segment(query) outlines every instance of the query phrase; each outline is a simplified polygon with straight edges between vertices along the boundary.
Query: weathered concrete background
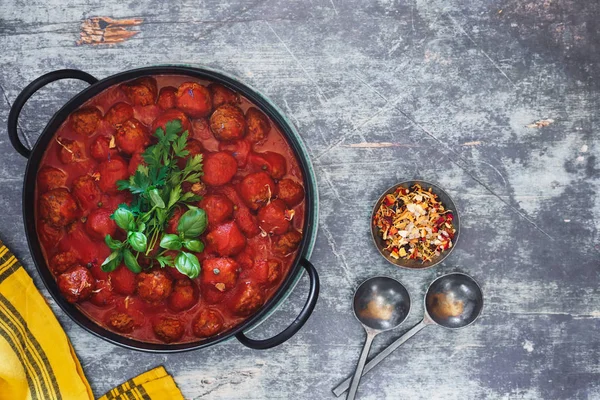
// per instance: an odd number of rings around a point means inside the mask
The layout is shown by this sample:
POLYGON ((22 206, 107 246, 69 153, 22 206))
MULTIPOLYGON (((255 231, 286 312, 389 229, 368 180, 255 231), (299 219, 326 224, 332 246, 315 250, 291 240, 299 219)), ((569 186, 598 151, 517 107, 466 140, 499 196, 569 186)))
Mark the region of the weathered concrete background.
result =
MULTIPOLYGON (((12 149, 5 133, 8 109, 22 88, 41 74, 64 67, 79 68, 100 78, 134 67, 165 63, 197 63, 219 68, 236 75, 271 97, 294 121, 307 144, 318 174, 321 203, 319 238, 312 258, 322 277, 322 296, 313 316, 299 334, 281 347, 259 353, 232 341, 207 350, 168 356, 134 353, 108 344, 84 332, 55 307, 98 396, 126 378, 163 363, 176 379, 186 397, 197 399, 332 399, 330 389, 352 371, 365 335, 350 311, 352 292, 363 279, 378 274, 392 275, 407 284, 415 303, 405 325, 376 339, 375 352, 420 319, 424 288, 436 275, 455 270, 467 272, 481 282, 487 298, 483 317, 473 326, 455 333, 431 326, 409 342, 363 380, 359 394, 364 399, 600 398, 600 304, 599 271, 600 177, 597 109, 600 104, 600 2, 568 0, 416 0, 398 1, 324 0, 143 2, 50 0, 0 0, 0 155, 0 236, 17 254, 41 287, 28 253, 21 216, 22 179, 26 162, 12 149), (457 248, 443 266, 425 272, 394 269, 375 252, 369 237, 369 214, 378 194, 398 180, 420 178, 438 182, 455 198, 462 213, 462 236, 457 248), (84 19, 99 16, 142 19, 141 24, 122 28, 140 32, 117 44, 93 46, 89 36, 79 37, 84 19)), ((23 133, 31 143, 56 109, 84 86, 76 81, 51 84, 29 102, 20 120, 23 133)), ((303 305, 307 285, 304 281, 280 310, 252 335, 265 337, 283 328, 303 305)))

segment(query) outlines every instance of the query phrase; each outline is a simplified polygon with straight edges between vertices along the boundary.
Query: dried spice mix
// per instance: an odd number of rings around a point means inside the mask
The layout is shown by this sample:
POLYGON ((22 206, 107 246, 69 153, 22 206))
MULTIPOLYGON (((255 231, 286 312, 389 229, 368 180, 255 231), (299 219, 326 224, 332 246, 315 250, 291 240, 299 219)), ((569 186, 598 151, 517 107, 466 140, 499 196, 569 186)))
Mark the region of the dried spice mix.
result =
POLYGON ((399 187, 392 193, 386 195, 374 218, 373 223, 377 228, 386 245, 384 249, 389 252, 391 257, 397 259, 415 259, 423 262, 430 261, 438 256, 444 251, 452 247, 452 241, 455 236, 456 230, 453 224, 453 217, 452 210, 446 210, 437 195, 433 193, 431 188, 424 190, 420 185, 416 184, 410 188, 399 187))

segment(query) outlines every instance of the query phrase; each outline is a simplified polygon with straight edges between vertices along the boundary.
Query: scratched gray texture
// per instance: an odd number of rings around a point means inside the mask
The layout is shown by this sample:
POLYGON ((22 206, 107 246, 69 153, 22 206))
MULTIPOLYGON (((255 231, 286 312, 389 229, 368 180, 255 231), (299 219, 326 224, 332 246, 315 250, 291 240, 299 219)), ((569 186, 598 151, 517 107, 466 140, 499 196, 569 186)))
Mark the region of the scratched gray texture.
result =
MULTIPOLYGON (((47 0, 0 0, 0 130, 0 237, 15 251, 48 299, 72 341, 96 395, 155 365, 165 364, 188 399, 333 399, 330 389, 352 372, 365 336, 350 307, 353 290, 365 278, 382 273, 399 279, 407 285, 415 302, 408 320, 398 329, 379 336, 372 351, 376 352, 422 318, 422 296, 428 283, 439 274, 457 270, 472 274, 483 286, 486 302, 483 315, 473 326, 457 332, 430 327, 404 345, 362 382, 358 395, 365 399, 509 399, 600 399, 600 320, 599 257, 600 179, 598 131, 600 38, 598 2, 569 0, 414 0, 400 1, 320 0, 151 2, 47 0), (204 350, 174 355, 156 355, 133 352, 105 343, 79 328, 53 304, 37 276, 27 249, 21 214, 22 179, 26 161, 13 150, 4 131, 9 108, 23 86, 44 73, 61 68, 80 68, 100 78, 131 68, 164 63, 190 63, 208 65, 236 75, 268 95, 296 124, 309 150, 318 178, 321 211, 316 249, 312 257, 322 279, 321 298, 311 319, 291 341, 269 351, 252 351, 233 341, 204 350), (462 214, 462 234, 456 249, 443 265, 425 272, 395 269, 378 255, 369 238, 369 214, 378 194, 396 182, 416 178, 437 182, 454 197, 462 214), (144 18, 139 34, 119 45, 76 46, 82 20, 94 16, 144 18), (534 128, 526 126, 543 119, 554 120, 548 127, 534 128)), ((77 82, 60 82, 41 91, 28 103, 20 120, 23 133, 32 143, 55 110, 85 85, 77 82)), ((304 280, 281 309, 251 335, 260 338, 276 333, 292 320, 304 302, 307 286, 304 280)))

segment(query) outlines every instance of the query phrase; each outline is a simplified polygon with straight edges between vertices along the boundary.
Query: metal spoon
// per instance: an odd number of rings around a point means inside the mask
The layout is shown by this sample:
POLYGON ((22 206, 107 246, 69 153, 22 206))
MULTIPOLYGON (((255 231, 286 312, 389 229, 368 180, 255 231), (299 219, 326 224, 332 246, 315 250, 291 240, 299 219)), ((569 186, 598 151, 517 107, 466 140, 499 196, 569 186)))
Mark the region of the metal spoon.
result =
POLYGON ((363 326, 367 334, 366 340, 353 377, 347 399, 350 400, 355 398, 368 354, 375 336, 382 332, 396 327, 402 323, 408 315, 410 310, 410 297, 405 287, 398 281, 388 277, 372 277, 361 284, 355 293, 353 303, 354 315, 363 326))
MULTIPOLYGON (((370 361, 364 368, 363 375, 368 372, 406 341, 428 325, 437 325, 449 329, 456 329, 466 327, 475 321, 480 314, 483 306, 483 295, 480 287, 474 279, 464 273, 451 273, 440 277, 430 284, 425 297, 425 310, 423 320, 403 335, 370 361)), ((350 387, 350 377, 334 389, 333 393, 338 397, 350 387)))

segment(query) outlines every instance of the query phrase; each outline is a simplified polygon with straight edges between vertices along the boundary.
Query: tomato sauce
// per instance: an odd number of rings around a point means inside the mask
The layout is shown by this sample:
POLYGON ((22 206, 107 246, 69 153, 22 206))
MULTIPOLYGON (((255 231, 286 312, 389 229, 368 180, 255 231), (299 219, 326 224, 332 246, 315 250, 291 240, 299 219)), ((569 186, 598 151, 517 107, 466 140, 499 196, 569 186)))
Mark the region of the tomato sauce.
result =
MULTIPOLYGON (((132 195, 127 192, 115 191, 111 193, 100 190, 98 197, 89 196, 90 202, 74 197, 76 206, 55 196, 41 200, 51 190, 66 190, 73 196, 74 181, 83 176, 90 176, 97 185, 101 176, 99 169, 100 160, 91 156, 90 149, 99 136, 105 136, 111 147, 108 157, 121 157, 128 164, 131 157, 114 145, 115 127, 104 118, 108 110, 115 104, 121 102, 133 105, 133 116, 150 132, 153 122, 166 112, 155 103, 157 95, 163 87, 179 88, 184 82, 194 82, 206 87, 211 83, 185 76, 163 75, 155 76, 156 92, 152 103, 148 105, 136 104, 137 100, 119 84, 105 90, 81 106, 79 110, 95 106, 102 116, 89 135, 80 133, 89 128, 86 119, 78 125, 73 114, 61 125, 45 153, 38 172, 38 183, 36 187, 36 217, 38 234, 47 263, 56 278, 82 265, 91 273, 91 293, 96 296, 93 303, 89 294, 76 301, 76 306, 94 322, 121 335, 145 342, 168 342, 183 343, 201 340, 221 334, 238 325, 256 312, 259 307, 250 307, 249 313, 244 301, 248 296, 260 306, 270 298, 286 278, 298 251, 291 246, 286 253, 274 248, 283 235, 266 232, 257 217, 265 203, 256 209, 249 209, 240 189, 241 181, 249 174, 263 172, 271 175, 277 187, 283 178, 301 186, 304 181, 298 161, 277 125, 270 120, 270 130, 265 138, 257 142, 251 142, 245 139, 234 141, 219 141, 207 125, 208 119, 188 116, 190 123, 189 135, 201 143, 203 156, 222 151, 232 154, 238 163, 237 171, 231 181, 221 186, 206 186, 205 195, 220 194, 232 201, 235 211, 225 222, 243 225, 242 218, 251 219, 260 226, 260 233, 255 235, 244 233, 247 242, 241 253, 229 256, 237 263, 237 275, 232 288, 224 288, 203 281, 203 271, 197 278, 190 280, 171 267, 164 268, 174 288, 177 281, 190 281, 197 298, 189 309, 178 311, 169 305, 174 292, 167 298, 157 302, 149 302, 138 295, 140 276, 126 271, 106 273, 99 268, 111 251, 99 236, 94 236, 86 226, 87 217, 98 208, 114 211, 120 203, 131 203, 132 195), (167 340, 157 333, 157 324, 166 318, 174 318, 183 329, 183 333, 167 340), (207 335, 197 335, 194 326, 202 314, 220 317, 220 324, 207 335), (283 156, 287 168, 283 174, 266 162, 261 166, 261 153, 272 152, 283 156), (119 313, 126 315, 129 326, 119 331, 107 323, 119 313), (133 293, 126 295, 118 293, 115 287, 124 285, 133 287, 133 293), (268 266, 267 260, 281 265, 272 271, 268 266), (250 286, 254 289, 244 297, 243 291, 250 286), (56 168, 55 175, 47 174, 49 167, 56 168), (51 215, 58 215, 58 219, 52 220, 51 215)), ((300 202, 288 203, 286 212, 289 222, 288 232, 294 231, 302 234, 305 208, 304 192, 300 202)), ((204 251, 196 254, 201 264, 214 265, 209 260, 221 257, 209 244, 204 251)), ((247 116, 253 104, 241 95, 236 105, 247 116)), ((208 236, 216 227, 210 225, 200 238, 206 245, 208 236)), ((124 232, 118 228, 114 236, 122 239, 124 232)), ((58 285, 63 281, 76 278, 63 275, 58 285)), ((274 192, 267 204, 278 197, 274 192)), ((136 90, 145 91, 145 87, 137 86, 136 90)), ((127 268, 122 264, 118 270, 127 268)), ((77 281, 82 287, 88 285, 77 281)))

